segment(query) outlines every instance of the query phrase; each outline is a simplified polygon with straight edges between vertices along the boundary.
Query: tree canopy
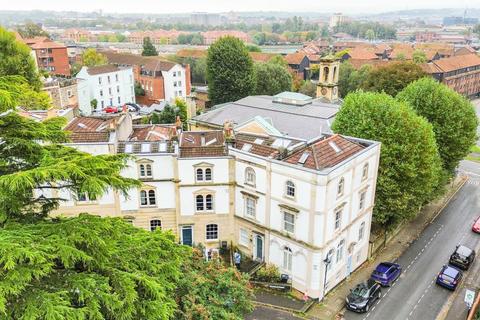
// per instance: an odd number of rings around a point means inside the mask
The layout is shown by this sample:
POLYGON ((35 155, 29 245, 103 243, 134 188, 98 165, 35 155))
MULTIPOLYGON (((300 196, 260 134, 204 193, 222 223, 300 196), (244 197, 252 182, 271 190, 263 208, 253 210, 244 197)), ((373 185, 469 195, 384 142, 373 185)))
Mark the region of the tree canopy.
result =
POLYGON ((217 104, 240 99, 251 94, 255 88, 255 83, 253 66, 253 62, 246 47, 242 41, 235 37, 227 36, 220 39, 210 46, 207 57, 207 75, 209 96, 213 104, 217 104))
POLYGON ((31 22, 26 22, 23 26, 19 26, 17 29, 18 33, 24 38, 33 38, 37 36, 44 36, 48 37, 49 35, 46 31, 42 29, 40 25, 37 24, 30 21, 31 22))
POLYGON ((474 109, 471 103, 465 98, 446 86, 430 78, 423 78, 412 83, 397 95, 397 99, 409 103, 419 115, 424 117, 432 124, 440 155, 442 159, 443 167, 450 175, 460 162, 469 152, 470 147, 475 143, 477 136, 477 132, 478 120, 474 109))
POLYGON ((418 212, 418 208, 431 198, 438 185, 441 173, 441 162, 438 152, 432 127, 423 117, 417 115, 406 103, 400 102, 385 93, 358 92, 347 95, 332 127, 334 132, 366 139, 376 140, 382 143, 376 194, 376 203, 374 209, 374 221, 386 227, 391 227, 397 222, 413 217, 418 212))
POLYGON ((104 65, 108 63, 108 61, 107 57, 103 54, 96 51, 96 49, 92 48, 87 48, 82 54, 82 63, 84 66, 91 67, 95 66, 104 65))
POLYGON ((361 86, 365 91, 384 92, 392 96, 395 96, 410 83, 427 75, 420 66, 412 62, 398 62, 378 67, 371 70, 366 77, 361 86))
POLYGON ((292 85, 292 77, 286 68, 278 64, 272 63, 255 63, 254 66, 255 84, 256 82, 254 94, 257 95, 275 95, 281 92, 287 91, 291 91, 292 85))
POLYGON ((372 69, 372 66, 367 64, 363 65, 360 69, 356 70, 349 61, 345 61, 341 63, 339 71, 339 81, 338 79, 339 93, 340 97, 345 97, 348 93, 353 92, 361 88, 363 83, 372 69))
POLYGON ((158 53, 150 38, 149 37, 145 37, 143 40, 143 47, 142 56, 157 56, 158 54, 158 53))
POLYGON ((16 40, 15 35, 1 27, 0 28, 0 76, 18 75, 26 79, 30 86, 36 91, 40 90, 41 84, 35 62, 30 53, 30 48, 26 45, 16 40))

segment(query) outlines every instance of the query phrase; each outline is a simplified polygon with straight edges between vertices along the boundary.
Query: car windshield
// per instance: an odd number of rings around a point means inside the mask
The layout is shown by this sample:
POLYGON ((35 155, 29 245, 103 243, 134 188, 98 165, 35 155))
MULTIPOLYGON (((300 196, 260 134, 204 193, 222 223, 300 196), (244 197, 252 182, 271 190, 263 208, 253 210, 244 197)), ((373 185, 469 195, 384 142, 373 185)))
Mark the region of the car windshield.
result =
POLYGON ((375 276, 383 278, 386 278, 386 274, 378 271, 375 271, 373 272, 374 276, 375 276))
POLYGON ((354 288, 352 292, 352 295, 365 298, 368 297, 368 289, 364 286, 358 286, 354 288))

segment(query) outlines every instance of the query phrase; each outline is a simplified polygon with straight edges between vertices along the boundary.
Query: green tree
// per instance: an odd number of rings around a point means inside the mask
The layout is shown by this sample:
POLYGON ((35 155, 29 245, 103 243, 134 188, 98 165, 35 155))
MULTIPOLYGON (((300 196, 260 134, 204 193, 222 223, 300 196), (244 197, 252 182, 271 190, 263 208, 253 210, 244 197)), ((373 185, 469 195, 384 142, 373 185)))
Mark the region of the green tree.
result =
POLYGON ((347 95, 332 127, 333 131, 340 134, 378 141, 382 143, 376 194, 376 203, 374 209, 374 221, 385 227, 391 227, 397 222, 414 217, 422 205, 431 199, 433 192, 437 189, 441 173, 441 162, 438 152, 432 127, 423 117, 417 115, 406 103, 400 102, 384 93, 358 92, 347 95))
POLYGON ((476 24, 473 28, 472 31, 478 36, 480 36, 480 24, 476 24))
POLYGON ((182 99, 177 97, 175 100, 175 102, 176 112, 182 122, 184 131, 185 130, 187 130, 188 126, 187 122, 188 118, 187 104, 185 100, 182 99))
POLYGON ((48 37, 49 35, 46 31, 42 29, 40 25, 32 22, 31 21, 26 23, 24 23, 26 24, 17 28, 18 33, 23 37, 21 38, 33 38, 37 36, 43 36, 48 37))
POLYGON ((448 174, 452 173, 459 163, 469 152, 470 147, 474 144, 477 138, 477 132, 478 120, 474 109, 471 102, 446 86, 430 78, 423 78, 412 83, 397 95, 397 99, 410 104, 419 115, 424 117, 432 124, 440 155, 442 159, 443 167, 448 174))
POLYGON ((228 36, 229 37, 223 37, 210 46, 207 57, 207 76, 209 96, 213 104, 217 104, 231 101, 235 101, 251 94, 255 88, 255 84, 252 60, 243 42, 237 38, 228 36))
POLYGON ((353 92, 361 88, 362 84, 367 78, 369 74, 372 69, 372 66, 367 64, 362 66, 357 70, 352 66, 350 62, 345 61, 341 63, 339 71, 339 79, 338 83, 339 87, 339 94, 341 98, 346 97, 348 93, 353 92))
POLYGON ((306 80, 308 81, 303 81, 298 91, 299 92, 303 94, 307 95, 313 98, 317 97, 316 96, 317 87, 313 82, 306 80))
POLYGON ((259 46, 252 44, 247 44, 246 46, 248 51, 251 52, 261 52, 261 50, 259 46))
POLYGON ((30 48, 21 42, 17 41, 14 34, 0 27, 0 76, 19 75, 26 79, 30 86, 36 91, 40 90, 41 84, 35 63, 30 53, 30 48))
POLYGON ((253 297, 251 289, 245 289, 249 287, 248 278, 244 275, 242 275, 232 268, 226 268, 222 262, 216 259, 207 263, 198 250, 194 250, 192 257, 188 262, 183 265, 182 272, 185 276, 181 278, 177 290, 177 296, 179 297, 177 317, 181 319, 226 319, 239 320, 244 319, 243 315, 253 310, 251 302, 250 302, 253 297))
POLYGON ((401 61, 406 61, 406 57, 404 53, 403 52, 399 52, 401 53, 398 53, 395 57, 396 60, 401 61))
POLYGON ((273 63, 254 63, 254 69, 255 81, 256 83, 254 93, 256 95, 275 95, 282 92, 287 91, 291 91, 292 85, 292 77, 286 68, 280 65, 273 63))
POLYGON ((145 96, 145 91, 142 87, 141 83, 137 81, 135 81, 134 90, 136 96, 145 96))
POLYGON ((370 41, 373 41, 375 38, 375 31, 371 29, 368 29, 365 33, 365 38, 370 41))
POLYGON ((17 107, 18 106, 28 110, 44 110, 51 107, 51 98, 46 92, 42 91, 38 92, 33 90, 32 89, 24 78, 20 76, 0 76, 0 112, 17 107))
POLYGON ((96 110, 98 105, 98 103, 97 99, 92 99, 90 102, 90 104, 92 108, 92 110, 96 110))
POLYGON ((288 63, 287 62, 284 58, 284 57, 280 55, 276 55, 271 58, 269 58, 271 59, 267 62, 273 64, 277 64, 286 68, 288 67, 288 63))
POLYGON ((150 38, 149 37, 145 37, 143 40, 143 47, 142 56, 158 56, 158 53, 150 38))
POLYGON ((417 49, 417 50, 414 51, 412 55, 412 59, 414 63, 419 64, 425 63, 427 62, 427 58, 425 52, 417 49))
POLYGON ((106 56, 102 54, 97 52, 96 49, 92 48, 87 48, 82 54, 82 63, 84 66, 91 67, 95 66, 104 65, 108 63, 108 60, 106 56))
POLYGON ((420 66, 412 62, 398 62, 383 66, 372 69, 361 86, 366 91, 384 92, 392 96, 395 96, 409 84, 414 81, 426 76, 426 74, 420 66))

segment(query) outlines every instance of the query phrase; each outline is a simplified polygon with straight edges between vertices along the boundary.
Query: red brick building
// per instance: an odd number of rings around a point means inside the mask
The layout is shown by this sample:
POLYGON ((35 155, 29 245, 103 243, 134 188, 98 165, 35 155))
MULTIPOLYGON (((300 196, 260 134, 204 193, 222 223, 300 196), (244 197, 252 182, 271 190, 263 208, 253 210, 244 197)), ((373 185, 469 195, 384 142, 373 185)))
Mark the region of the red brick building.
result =
POLYGON ((28 38, 23 40, 31 49, 35 51, 36 56, 37 60, 38 68, 49 71, 52 74, 60 75, 69 76, 71 75, 69 61, 67 52, 67 48, 65 45, 55 42, 54 42, 47 37, 37 37, 33 38, 28 38))
POLYGON ((471 97, 478 96, 480 93, 480 57, 475 54, 467 54, 465 55, 455 56, 434 61, 425 65, 424 67, 426 71, 436 79, 464 96, 471 97))

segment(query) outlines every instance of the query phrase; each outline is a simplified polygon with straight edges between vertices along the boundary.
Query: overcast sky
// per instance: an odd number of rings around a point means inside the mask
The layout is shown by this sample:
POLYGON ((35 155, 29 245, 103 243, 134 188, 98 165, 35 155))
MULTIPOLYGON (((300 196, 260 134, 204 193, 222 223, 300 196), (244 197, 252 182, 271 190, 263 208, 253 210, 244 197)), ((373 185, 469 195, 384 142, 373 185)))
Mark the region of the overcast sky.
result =
POLYGON ((153 13, 181 13, 197 11, 219 12, 236 11, 302 11, 358 13, 365 13, 380 12, 396 10, 426 8, 480 8, 480 0, 399 0, 393 1, 375 0, 278 0, 151 0, 34 0, 0 0, 0 10, 30 10, 35 9, 64 11, 62 10, 87 11, 102 10, 106 12, 113 12, 126 13, 131 12, 140 13, 144 12, 153 13))

